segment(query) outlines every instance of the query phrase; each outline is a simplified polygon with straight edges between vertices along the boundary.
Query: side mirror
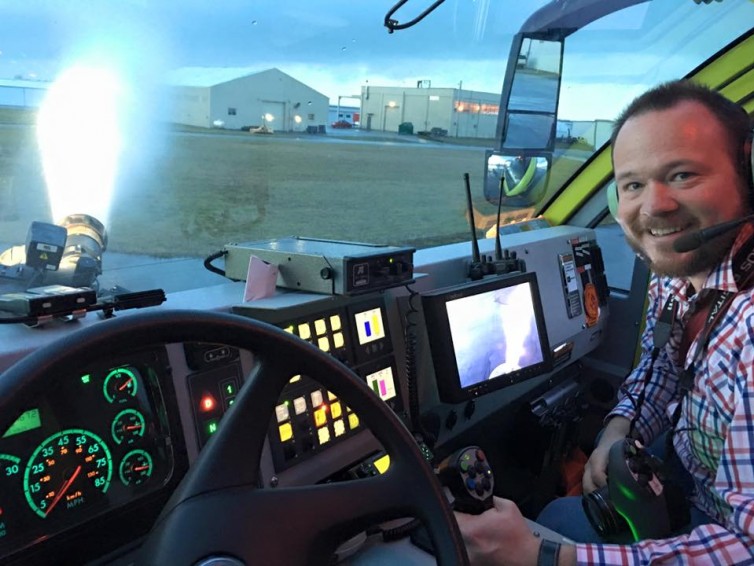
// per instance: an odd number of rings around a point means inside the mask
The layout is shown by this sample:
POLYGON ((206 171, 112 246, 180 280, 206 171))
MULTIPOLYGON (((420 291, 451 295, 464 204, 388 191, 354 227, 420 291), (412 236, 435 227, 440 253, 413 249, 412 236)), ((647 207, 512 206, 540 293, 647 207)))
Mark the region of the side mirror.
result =
POLYGON ((550 155, 513 155, 497 151, 487 150, 485 161, 484 194, 487 201, 495 205, 518 207, 532 206, 539 202, 546 192, 550 166, 550 155))

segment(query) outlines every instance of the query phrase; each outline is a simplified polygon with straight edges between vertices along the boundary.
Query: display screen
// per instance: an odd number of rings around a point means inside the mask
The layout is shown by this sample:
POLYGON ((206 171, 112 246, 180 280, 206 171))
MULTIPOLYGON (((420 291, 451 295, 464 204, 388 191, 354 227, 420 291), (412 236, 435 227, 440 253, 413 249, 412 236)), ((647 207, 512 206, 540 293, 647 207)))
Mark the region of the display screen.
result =
POLYGON ((438 290, 424 294, 422 300, 440 397, 443 401, 458 402, 549 371, 552 366, 551 357, 536 277, 533 272, 492 278, 438 290))
POLYGON ((366 375, 366 379, 367 383, 384 402, 395 397, 396 395, 395 383, 393 375, 392 367, 388 367, 370 374, 366 375))
POLYGON ((385 332, 381 310, 380 308, 375 308, 354 314, 359 344, 363 345, 385 337, 385 332))

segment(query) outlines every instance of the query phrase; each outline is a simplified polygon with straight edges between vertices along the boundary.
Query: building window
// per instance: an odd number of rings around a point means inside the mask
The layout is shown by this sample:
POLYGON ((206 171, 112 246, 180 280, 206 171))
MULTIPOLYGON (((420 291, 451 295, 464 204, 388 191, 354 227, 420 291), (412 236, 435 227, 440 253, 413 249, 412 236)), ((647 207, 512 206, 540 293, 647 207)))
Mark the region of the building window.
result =
POLYGON ((310 112, 307 116, 308 120, 310 121, 314 121, 315 117, 315 114, 311 113, 310 112))
POLYGON ((235 116, 237 111, 236 108, 230 107, 228 109, 228 115, 235 116))

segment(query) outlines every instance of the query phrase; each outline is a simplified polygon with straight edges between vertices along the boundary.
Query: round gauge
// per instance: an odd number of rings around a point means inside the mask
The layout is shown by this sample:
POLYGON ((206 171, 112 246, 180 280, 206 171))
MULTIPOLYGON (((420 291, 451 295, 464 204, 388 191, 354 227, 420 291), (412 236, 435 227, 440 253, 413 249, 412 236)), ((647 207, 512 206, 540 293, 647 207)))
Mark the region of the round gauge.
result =
POLYGON ((130 452, 125 455, 120 465, 119 470, 121 481, 126 485, 140 485, 149 479, 153 471, 153 460, 149 453, 143 450, 138 449, 130 452))
POLYGON ((125 368, 117 368, 110 371, 105 378, 103 388, 104 395, 109 403, 123 402, 135 396, 138 388, 138 382, 136 374, 133 369, 125 368))
POLYGON ((32 510, 42 518, 87 506, 103 498, 111 483, 113 466, 110 450, 100 437, 93 433, 82 429, 67 429, 48 437, 35 449, 26 466, 23 481, 25 497, 32 510))
POLYGON ((8 533, 14 518, 13 514, 18 504, 16 498, 19 493, 22 473, 22 467, 19 458, 11 455, 0 453, 0 540, 8 533))
POLYGON ((125 443, 131 444, 143 437, 146 428, 145 419, 141 412, 134 409, 125 409, 116 415, 111 425, 111 433, 113 438, 117 444, 125 443))

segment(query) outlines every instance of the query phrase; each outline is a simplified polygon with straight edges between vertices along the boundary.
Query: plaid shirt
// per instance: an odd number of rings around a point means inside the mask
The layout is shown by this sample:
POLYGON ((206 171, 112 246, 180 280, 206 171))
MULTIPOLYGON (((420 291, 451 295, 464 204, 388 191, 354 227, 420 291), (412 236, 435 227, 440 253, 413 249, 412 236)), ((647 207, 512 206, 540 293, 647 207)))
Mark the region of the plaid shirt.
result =
MULTIPOLYGON (((693 477, 695 490, 691 502, 719 523, 699 526, 686 535, 660 540, 648 540, 630 545, 577 544, 578 564, 643 564, 654 563, 689 564, 754 564, 754 288, 738 294, 712 330, 706 348, 697 360, 693 389, 685 398, 674 438, 674 445, 680 461, 693 477)), ((690 345, 684 364, 677 358, 684 325, 699 298, 709 289, 738 292, 732 273, 732 255, 748 237, 754 237, 754 227, 747 224, 741 230, 729 254, 721 264, 710 273, 701 292, 689 298, 688 284, 684 279, 653 276, 649 288, 649 303, 640 362, 624 382, 622 397, 609 416, 633 417, 635 400, 644 386, 650 355, 655 324, 669 296, 674 296, 678 304, 678 313, 669 341, 656 360, 636 429, 648 443, 669 427, 672 414, 679 401, 678 381, 682 367, 690 365, 697 347, 697 339, 690 345)))

